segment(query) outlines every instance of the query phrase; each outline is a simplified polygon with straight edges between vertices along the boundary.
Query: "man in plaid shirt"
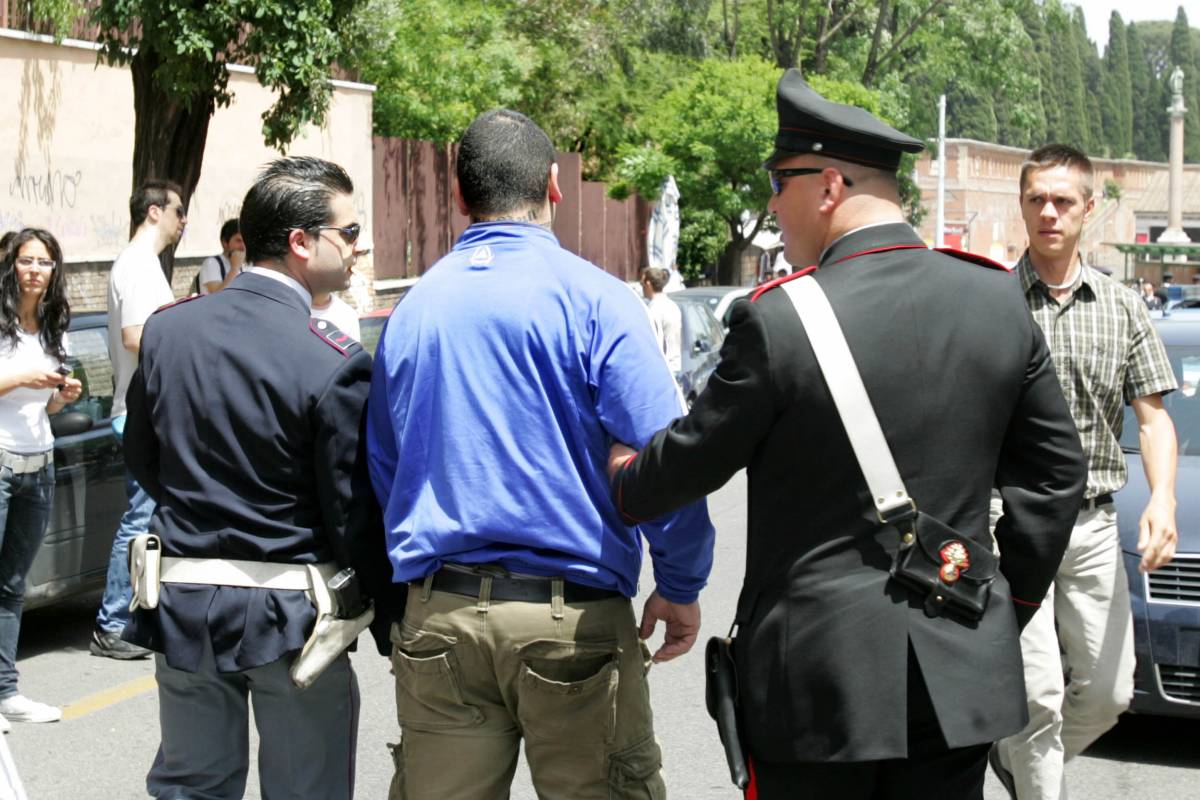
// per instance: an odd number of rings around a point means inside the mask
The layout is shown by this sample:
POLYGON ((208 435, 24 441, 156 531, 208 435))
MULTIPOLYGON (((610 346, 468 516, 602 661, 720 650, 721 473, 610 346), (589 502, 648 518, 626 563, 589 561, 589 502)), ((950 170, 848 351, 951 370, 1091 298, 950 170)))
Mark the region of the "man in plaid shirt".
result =
POLYGON ((1112 496, 1126 481, 1125 463, 1119 444, 1125 402, 1131 404, 1138 420, 1142 459, 1151 494, 1139 524, 1140 570, 1151 571, 1172 560, 1176 544, 1175 506, 1176 438, 1174 426, 1162 403, 1162 395, 1178 387, 1164 349, 1141 300, 1133 292, 1083 264, 1078 248, 1082 228, 1094 208, 1092 164, 1083 153, 1062 145, 1047 145, 1034 151, 1020 172, 1020 204, 1030 244, 1016 270, 1033 317, 1044 332, 1065 397, 1077 425, 1089 468, 1085 498, 1053 586, 1021 638, 1030 721, 1024 731, 993 746, 990 763, 1013 799, 1054 800, 1066 797, 1063 765, 1113 726, 1132 698, 1135 661, 1131 609, 1112 496))

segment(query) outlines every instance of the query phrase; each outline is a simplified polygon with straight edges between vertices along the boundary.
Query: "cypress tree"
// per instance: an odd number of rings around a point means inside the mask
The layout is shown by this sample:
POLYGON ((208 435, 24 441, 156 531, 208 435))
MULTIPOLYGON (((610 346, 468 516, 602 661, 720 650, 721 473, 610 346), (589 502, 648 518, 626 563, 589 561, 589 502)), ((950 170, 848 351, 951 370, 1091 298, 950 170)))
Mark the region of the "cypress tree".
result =
POLYGON ((1133 116, 1132 131, 1134 152, 1139 159, 1162 162, 1165 158, 1162 144, 1165 110, 1165 105, 1160 102, 1160 84, 1143 46, 1137 24, 1132 22, 1127 26, 1127 47, 1130 70, 1133 116))
POLYGON ((1069 14, 1057 0, 1052 0, 1046 4, 1046 36, 1053 49, 1049 53, 1058 69, 1046 72, 1054 78, 1048 84, 1051 95, 1051 103, 1057 105, 1060 115, 1060 123, 1056 131, 1047 131, 1053 140, 1087 150, 1089 141, 1086 113, 1084 80, 1080 59, 1080 49, 1076 40, 1074 23, 1069 14))
POLYGON ((968 138, 988 142, 998 141, 998 126, 992 97, 989 92, 979 90, 966 82, 953 82, 947 88, 947 127, 954 137, 968 138))
POLYGON ((1050 48, 1042 6, 1036 3, 1031 3, 1021 9, 1022 22, 1033 46, 1031 56, 1035 62, 1033 71, 1039 78, 1041 103, 1044 115, 1044 127, 1037 143, 1044 141, 1062 141, 1062 111, 1056 90, 1057 80, 1051 68, 1050 48))
POLYGON ((1114 11, 1110 17, 1109 36, 1105 54, 1105 79, 1103 83, 1102 104, 1105 138, 1113 157, 1125 157, 1133 152, 1132 129, 1133 122, 1131 74, 1127 47, 1125 26, 1118 12, 1114 11))
MULTIPOLYGON (((1200 161, 1200 84, 1200 75, 1194 74, 1196 60, 1193 54, 1190 28, 1184 8, 1180 5, 1172 31, 1170 46, 1170 65, 1163 80, 1167 80, 1177 65, 1183 70, 1185 75, 1184 90, 1185 104, 1188 108, 1184 133, 1184 160, 1190 162, 1200 161)), ((1170 90, 1166 88, 1166 99, 1169 104, 1172 97, 1170 90)))
POLYGON ((1072 15, 1072 32, 1079 54, 1082 90, 1083 110, 1083 146, 1086 152, 1097 154, 1104 154, 1107 150, 1104 135, 1104 127, 1100 99, 1102 92, 1103 69, 1095 46, 1087 36, 1086 24, 1082 9, 1075 6, 1072 15))

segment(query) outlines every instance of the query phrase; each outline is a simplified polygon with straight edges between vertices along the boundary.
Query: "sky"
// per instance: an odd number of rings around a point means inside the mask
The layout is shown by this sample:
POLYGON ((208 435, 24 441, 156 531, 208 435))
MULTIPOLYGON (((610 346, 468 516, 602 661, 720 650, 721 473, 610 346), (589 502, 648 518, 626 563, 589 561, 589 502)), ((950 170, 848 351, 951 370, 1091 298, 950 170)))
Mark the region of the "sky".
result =
POLYGON ((1194 28, 1200 28, 1200 4, 1195 0, 1065 0, 1069 3, 1082 7, 1084 11, 1089 37, 1102 53, 1107 43, 1109 19, 1113 10, 1118 12, 1127 25, 1130 21, 1165 20, 1174 21, 1178 8, 1182 5, 1188 15, 1189 24, 1194 28))

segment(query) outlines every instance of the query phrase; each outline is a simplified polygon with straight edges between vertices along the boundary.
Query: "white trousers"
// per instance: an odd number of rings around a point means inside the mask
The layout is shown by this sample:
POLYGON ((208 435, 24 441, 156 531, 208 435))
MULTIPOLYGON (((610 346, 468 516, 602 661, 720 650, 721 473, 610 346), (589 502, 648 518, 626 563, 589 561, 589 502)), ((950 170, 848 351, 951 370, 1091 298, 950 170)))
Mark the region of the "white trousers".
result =
POLYGON ((1133 627, 1127 578, 1120 549, 1115 508, 1111 504, 1079 513, 1067 550, 1049 593, 1020 637, 1030 720, 1023 731, 998 743, 1001 763, 1013 772, 1019 800, 1066 800, 1064 765, 1114 725, 1132 699, 1135 664, 1133 627))

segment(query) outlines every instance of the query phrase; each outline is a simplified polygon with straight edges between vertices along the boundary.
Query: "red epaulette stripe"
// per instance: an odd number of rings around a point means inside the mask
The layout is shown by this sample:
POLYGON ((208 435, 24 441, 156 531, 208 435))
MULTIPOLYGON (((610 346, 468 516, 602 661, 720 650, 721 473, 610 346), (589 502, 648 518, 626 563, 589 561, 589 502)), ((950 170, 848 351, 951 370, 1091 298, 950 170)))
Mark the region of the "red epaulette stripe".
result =
POLYGON ((984 256, 967 251, 963 251, 955 248, 942 247, 940 248, 934 248, 935 251, 943 254, 979 265, 1010 273, 1014 271, 1010 268, 984 256))
POLYGON ((789 281, 811 274, 819 269, 819 265, 813 265, 779 278, 777 278, 764 284, 756 289, 751 296, 750 301, 755 302, 764 293, 769 290, 789 281))
POLYGON ((204 295, 197 294, 182 298, 163 305, 156 309, 154 313, 157 313, 163 310, 174 307, 193 300, 198 299, 204 295))
MULTIPOLYGON (((340 345, 323 332, 316 328, 316 327, 310 319, 309 329, 323 341, 344 357, 348 357, 348 350, 340 345)), ((342 334, 347 339, 351 338, 346 334, 342 334)))
POLYGON ((840 263, 855 258, 867 255, 906 249, 927 249, 925 245, 921 244, 902 244, 898 245, 891 245, 858 252, 844 257, 833 263, 840 263))
POLYGON ((1032 607, 1040 607, 1042 603, 1038 602, 1034 602, 1023 600, 1012 595, 1011 599, 1016 603, 1027 606, 1032 607))

